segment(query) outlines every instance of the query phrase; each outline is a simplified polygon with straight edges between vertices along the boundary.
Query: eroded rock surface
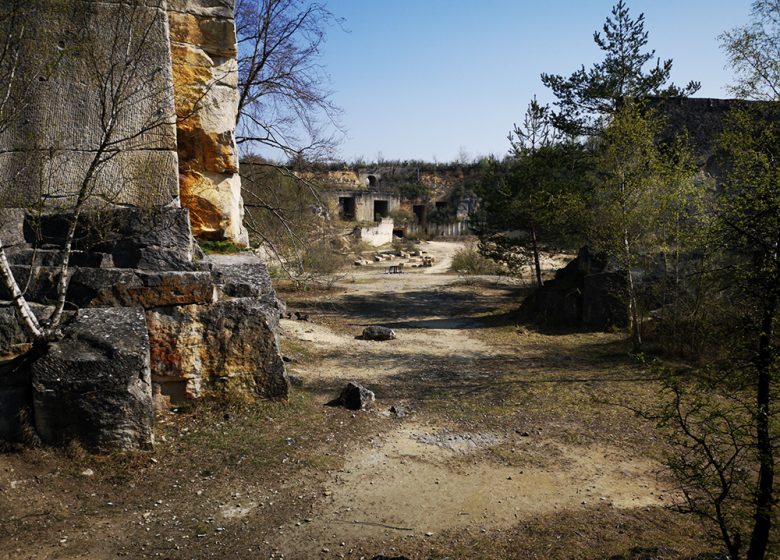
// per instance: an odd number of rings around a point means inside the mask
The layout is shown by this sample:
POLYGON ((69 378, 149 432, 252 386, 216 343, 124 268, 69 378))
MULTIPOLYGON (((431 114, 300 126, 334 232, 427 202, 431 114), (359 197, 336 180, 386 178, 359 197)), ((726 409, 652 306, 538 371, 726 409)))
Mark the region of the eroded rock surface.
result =
POLYGON ((177 131, 181 196, 182 204, 190 209, 194 235, 215 240, 227 239, 242 245, 248 244, 248 234, 242 223, 244 213, 234 132, 238 107, 238 75, 235 24, 233 18, 233 0, 169 0, 168 5, 176 112, 178 116, 177 131))
POLYGON ((287 397, 288 383, 284 373, 284 364, 280 355, 277 335, 278 325, 278 311, 271 305, 255 298, 237 298, 208 305, 159 308, 146 312, 152 346, 154 382, 160 386, 160 394, 173 402, 200 397, 206 392, 227 393, 251 398, 258 397, 282 399, 287 397))
POLYGON ((98 450, 151 448, 153 441, 153 415, 148 334, 143 310, 138 308, 104 308, 82 310, 64 327, 64 338, 50 344, 30 367, 32 390, 33 413, 36 430, 43 441, 50 444, 62 444, 74 439, 89 448, 98 450))

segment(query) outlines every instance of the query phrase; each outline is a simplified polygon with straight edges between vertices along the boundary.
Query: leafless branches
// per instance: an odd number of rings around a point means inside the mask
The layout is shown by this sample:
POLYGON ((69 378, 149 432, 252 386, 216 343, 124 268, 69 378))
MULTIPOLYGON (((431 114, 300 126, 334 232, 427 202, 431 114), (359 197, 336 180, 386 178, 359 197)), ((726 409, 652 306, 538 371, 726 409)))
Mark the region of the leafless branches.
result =
POLYGON ((327 74, 318 59, 327 28, 340 21, 322 4, 305 0, 237 0, 235 12, 238 48, 239 96, 236 140, 246 153, 256 147, 266 147, 289 158, 299 155, 311 160, 329 155, 336 142, 336 136, 328 130, 338 129, 338 118, 340 111, 331 100, 332 93, 327 87, 327 74))

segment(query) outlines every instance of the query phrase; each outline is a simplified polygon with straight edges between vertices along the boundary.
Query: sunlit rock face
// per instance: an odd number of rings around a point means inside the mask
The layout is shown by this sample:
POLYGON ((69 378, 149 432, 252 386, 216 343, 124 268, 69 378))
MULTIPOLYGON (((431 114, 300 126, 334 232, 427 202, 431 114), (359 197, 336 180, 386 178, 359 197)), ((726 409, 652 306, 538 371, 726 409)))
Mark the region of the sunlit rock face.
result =
POLYGON ((248 243, 248 235, 242 224, 243 213, 237 151, 234 134, 238 101, 237 84, 238 80, 235 26, 233 16, 234 0, 168 0, 168 13, 170 29, 175 106, 178 117, 177 130, 177 144, 179 157, 180 189, 182 204, 190 209, 193 233, 200 238, 219 240, 225 239, 244 245, 248 243))
POLYGON ((0 207, 31 207, 42 202, 52 210, 73 207, 80 189, 84 191, 91 206, 108 205, 161 206, 178 204, 178 185, 176 135, 168 19, 161 0, 139 0, 135 2, 98 1, 4 0, 0 3, 0 66, 0 99, 7 99, 0 121, 0 207))

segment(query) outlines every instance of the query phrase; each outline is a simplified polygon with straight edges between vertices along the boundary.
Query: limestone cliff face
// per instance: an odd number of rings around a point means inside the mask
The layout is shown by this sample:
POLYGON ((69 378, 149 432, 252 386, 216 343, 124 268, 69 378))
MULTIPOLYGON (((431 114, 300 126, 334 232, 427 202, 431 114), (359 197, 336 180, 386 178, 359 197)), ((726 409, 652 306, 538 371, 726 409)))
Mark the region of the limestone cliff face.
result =
POLYGON ((157 0, 130 2, 25 0, 22 14, 13 12, 20 3, 0 1, 0 44, 10 37, 11 54, 0 57, 0 75, 7 77, 13 73, 17 78, 0 88, 16 112, 0 133, 0 207, 29 207, 43 201, 54 208, 72 206, 85 178, 92 177, 90 202, 141 206, 178 204, 176 137, 170 55, 169 29, 166 13, 157 0), (116 74, 126 78, 122 81, 111 80, 116 74))
POLYGON ((178 118, 177 129, 180 193, 182 205, 190 209, 193 232, 198 237, 217 240, 227 239, 242 245, 248 244, 248 235, 242 224, 244 212, 238 168, 239 163, 234 134, 238 100, 237 85, 238 79, 235 25, 233 17, 234 0, 168 0, 168 13, 170 32, 175 105, 178 118))

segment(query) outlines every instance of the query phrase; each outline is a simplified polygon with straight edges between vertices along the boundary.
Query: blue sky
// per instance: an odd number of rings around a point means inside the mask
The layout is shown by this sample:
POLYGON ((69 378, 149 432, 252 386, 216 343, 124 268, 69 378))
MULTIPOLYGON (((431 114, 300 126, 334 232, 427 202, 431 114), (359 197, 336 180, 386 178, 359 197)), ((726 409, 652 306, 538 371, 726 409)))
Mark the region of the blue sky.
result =
MULTIPOLYGON (((327 6, 336 16, 344 18, 344 31, 332 27, 322 51, 322 62, 330 76, 334 102, 344 110, 342 121, 348 135, 339 147, 342 159, 414 159, 451 161, 464 151, 472 157, 493 153, 502 156, 507 152, 507 133, 520 118, 534 93, 541 102, 553 101, 538 77, 543 72, 567 75, 584 63, 587 67, 601 57, 591 38, 593 31, 600 29, 613 4, 611 0, 364 0, 327 0, 327 6)), ((725 87, 732 78, 716 37, 725 30, 747 22, 751 0, 627 0, 633 17, 644 11, 650 47, 660 58, 674 58, 673 80, 681 85, 695 78, 703 83, 697 97, 729 97, 725 87)))

